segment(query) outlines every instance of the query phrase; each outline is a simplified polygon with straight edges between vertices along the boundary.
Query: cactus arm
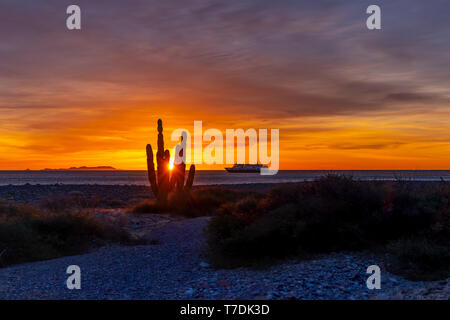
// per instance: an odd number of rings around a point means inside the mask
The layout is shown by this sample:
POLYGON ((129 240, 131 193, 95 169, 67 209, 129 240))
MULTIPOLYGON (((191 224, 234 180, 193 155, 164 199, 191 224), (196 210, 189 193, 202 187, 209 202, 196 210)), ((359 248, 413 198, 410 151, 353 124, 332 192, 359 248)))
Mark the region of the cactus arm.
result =
MULTIPOLYGON (((164 156, 164 143, 162 121, 161 119, 158 119, 157 126, 158 133, 158 137, 157 144, 158 145, 157 154, 156 159, 157 157, 157 173, 158 183, 159 189, 162 189, 162 185, 164 184, 164 180, 166 179, 166 174, 164 156)), ((163 191, 159 190, 161 194, 161 192, 163 191)))
POLYGON ((190 167, 188 176, 184 190, 185 189, 187 191, 191 190, 193 183, 195 175, 195 165, 191 165, 190 167))
POLYGON ((182 189, 184 184, 184 179, 181 178, 184 176, 183 171, 183 164, 174 164, 174 166, 171 172, 171 190, 179 191, 181 187, 181 190, 182 189), (180 179, 182 182, 181 186, 180 185, 180 179))
POLYGON ((159 118, 157 123, 158 125, 157 129, 158 131, 158 151, 156 152, 163 154, 164 152, 164 144, 163 131, 162 120, 160 119, 159 118))
POLYGON ((185 175, 186 169, 185 171, 186 166, 185 163, 182 163, 179 165, 180 169, 179 167, 178 183, 176 191, 182 191, 185 183, 185 175))
POLYGON ((147 154, 147 159, 148 177, 151 188, 154 195, 156 198, 158 195, 158 187, 156 179, 155 169, 153 157, 153 153, 152 148, 150 144, 147 144, 146 150, 147 154))
POLYGON ((164 204, 167 200, 168 193, 170 192, 170 172, 168 166, 169 166, 170 158, 170 154, 169 150, 165 150, 163 156, 160 160, 160 167, 158 167, 158 179, 159 191, 159 195, 158 199, 164 204))
MULTIPOLYGON (((183 161, 178 165, 177 172, 177 185, 175 190, 178 192, 184 191, 183 190, 185 182, 185 171, 186 165, 184 159, 185 159, 184 154, 184 149, 181 147, 179 151, 178 156, 183 161)), ((186 134, 184 131, 183 134, 180 138, 181 144, 185 138, 184 138, 186 134)))

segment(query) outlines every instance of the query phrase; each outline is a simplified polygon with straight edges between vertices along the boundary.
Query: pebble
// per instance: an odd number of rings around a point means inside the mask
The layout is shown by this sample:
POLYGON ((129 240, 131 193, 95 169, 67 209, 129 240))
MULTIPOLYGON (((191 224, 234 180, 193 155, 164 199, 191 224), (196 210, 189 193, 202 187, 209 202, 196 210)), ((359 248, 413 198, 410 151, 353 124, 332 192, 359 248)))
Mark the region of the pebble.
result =
POLYGON ((194 291, 194 289, 192 288, 188 288, 185 292, 186 295, 193 295, 194 291))

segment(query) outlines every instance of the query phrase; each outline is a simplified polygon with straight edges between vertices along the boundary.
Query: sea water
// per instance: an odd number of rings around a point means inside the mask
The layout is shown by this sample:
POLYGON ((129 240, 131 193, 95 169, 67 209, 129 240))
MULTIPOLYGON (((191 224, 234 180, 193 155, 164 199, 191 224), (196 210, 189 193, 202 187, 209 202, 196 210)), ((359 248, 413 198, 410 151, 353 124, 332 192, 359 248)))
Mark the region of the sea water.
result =
MULTIPOLYGON (((370 180, 393 180, 430 181, 439 181, 442 179, 446 181, 450 181, 450 170, 418 170, 410 171, 384 170, 376 171, 368 170, 343 171, 337 170, 333 171, 329 170, 280 170, 275 176, 263 176, 257 173, 229 173, 225 171, 202 171, 200 170, 196 172, 195 181, 195 185, 233 184, 256 183, 276 183, 309 181, 328 174, 337 174, 354 177, 355 179, 370 180)), ((62 171, 57 171, 0 171, 0 185, 47 184, 90 184, 113 185, 148 185, 147 171, 127 171, 123 170, 109 171, 62 171)))

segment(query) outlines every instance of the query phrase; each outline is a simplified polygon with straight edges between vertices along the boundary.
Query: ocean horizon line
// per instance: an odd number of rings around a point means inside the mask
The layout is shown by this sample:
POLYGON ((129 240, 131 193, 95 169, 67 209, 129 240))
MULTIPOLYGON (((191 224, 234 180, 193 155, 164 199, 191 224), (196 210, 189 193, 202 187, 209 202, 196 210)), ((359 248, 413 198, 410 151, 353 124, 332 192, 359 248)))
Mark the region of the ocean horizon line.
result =
MULTIPOLYGON (((388 171, 402 172, 403 171, 407 172, 422 171, 450 171, 450 167, 449 169, 279 169, 278 171, 286 172, 287 171, 312 172, 334 172, 332 171, 338 172, 361 171, 361 172, 388 171)), ((6 169, 0 169, 0 172, 111 172, 126 171, 147 172, 147 169, 99 169, 101 170, 93 169, 89 169, 85 170, 81 169, 14 169, 10 170, 6 169)), ((213 172, 220 172, 225 171, 225 167, 222 169, 196 169, 196 171, 213 172)))
MULTIPOLYGON (((225 170, 198 170, 196 174, 195 185, 218 185, 271 183, 291 183, 307 181, 311 181, 330 174, 342 175, 354 178, 360 180, 378 180, 393 181, 397 180, 420 181, 450 181, 450 170, 281 170, 275 175, 267 176, 256 173, 230 173, 225 170)), ((61 184, 68 185, 78 184, 93 185, 149 185, 147 170, 32 170, 0 170, 0 185, 22 185, 29 184, 34 185, 38 184, 43 185, 61 184)))

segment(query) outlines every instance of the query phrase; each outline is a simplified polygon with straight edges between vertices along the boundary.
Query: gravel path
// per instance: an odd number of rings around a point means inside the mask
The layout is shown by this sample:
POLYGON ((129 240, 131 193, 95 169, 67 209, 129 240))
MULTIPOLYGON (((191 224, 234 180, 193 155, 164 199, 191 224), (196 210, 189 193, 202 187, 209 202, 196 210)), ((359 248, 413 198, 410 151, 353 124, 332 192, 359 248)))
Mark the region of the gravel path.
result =
POLYGON ((383 263, 375 257, 359 253, 339 253, 320 256, 313 260, 301 262, 292 261, 263 270, 251 270, 243 268, 228 270, 214 270, 206 263, 203 255, 204 249, 203 229, 208 218, 203 217, 192 219, 166 219, 167 223, 153 230, 147 237, 157 241, 157 245, 135 246, 110 246, 101 248, 92 253, 46 261, 31 263, 0 269, 0 299, 7 299, 257 299, 310 299, 427 298, 430 293, 432 298, 449 299, 449 281, 427 283, 407 281, 382 271, 382 290, 369 291, 365 284, 367 277, 365 270, 370 264, 379 264, 383 271, 383 263), (82 286, 81 290, 70 290, 66 288, 66 267, 73 264, 81 266, 82 286))

